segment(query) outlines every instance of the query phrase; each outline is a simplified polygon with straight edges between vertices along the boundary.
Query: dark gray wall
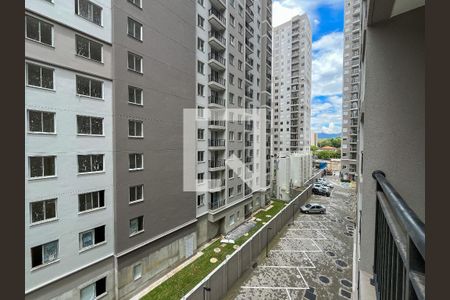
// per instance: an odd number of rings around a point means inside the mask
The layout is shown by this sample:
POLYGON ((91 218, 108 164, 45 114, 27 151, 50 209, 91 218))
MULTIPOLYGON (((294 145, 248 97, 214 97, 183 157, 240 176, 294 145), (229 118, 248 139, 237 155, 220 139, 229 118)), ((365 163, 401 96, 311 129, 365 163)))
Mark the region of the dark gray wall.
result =
POLYGON ((364 149, 362 195, 361 258, 360 269, 372 273, 374 238, 375 210, 375 183, 370 174, 375 170, 381 170, 386 173, 387 178, 421 219, 425 222, 425 62, 424 58, 425 50, 424 22, 425 16, 424 7, 398 16, 386 23, 367 28, 365 94, 363 105, 364 114, 363 133, 363 148, 364 149))
POLYGON ((195 218, 195 194, 191 192, 183 192, 182 163, 183 142, 182 135, 183 109, 195 107, 195 1, 166 0, 162 1, 144 1, 142 10, 125 1, 117 0, 113 2, 113 55, 115 63, 114 71, 115 157, 116 166, 115 173, 116 201, 116 251, 120 252, 154 237, 195 218), (143 76, 127 70, 127 51, 131 51, 144 57, 143 68, 143 76), (128 15, 143 24, 143 43, 127 36, 127 19, 128 15), (144 121, 144 139, 128 139, 128 121, 129 117, 144 121), (128 104, 128 84, 144 89, 144 106, 140 107, 128 104), (144 202, 132 205, 128 203, 129 185, 144 184, 144 202), (144 171, 128 172, 128 153, 144 153, 144 171), (144 233, 129 238, 129 219, 144 215, 144 233))

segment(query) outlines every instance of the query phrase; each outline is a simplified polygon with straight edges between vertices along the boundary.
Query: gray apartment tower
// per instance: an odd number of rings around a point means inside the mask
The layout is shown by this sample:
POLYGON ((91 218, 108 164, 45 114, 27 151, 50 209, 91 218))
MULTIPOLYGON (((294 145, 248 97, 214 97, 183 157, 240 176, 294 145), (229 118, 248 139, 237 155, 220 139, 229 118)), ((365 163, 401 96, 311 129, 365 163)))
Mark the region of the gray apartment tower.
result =
POLYGON ((273 117, 273 142, 274 152, 278 154, 284 154, 298 152, 309 151, 310 147, 311 133, 310 129, 311 109, 311 72, 312 56, 311 52, 312 42, 310 23, 307 14, 294 17, 289 21, 274 28, 274 47, 273 92, 274 96, 273 117))
POLYGON ((361 20, 361 0, 346 0, 345 3, 344 31, 345 41, 344 39, 343 78, 342 125, 341 168, 341 179, 346 180, 356 180, 358 160, 358 138, 360 95, 360 74, 361 20))
POLYGON ((25 0, 25 144, 26 214, 25 233, 25 299, 129 299, 197 252, 198 247, 216 236, 227 233, 250 217, 255 210, 269 203, 271 140, 271 0, 144 1, 140 0, 89 0, 61 1, 25 0), (187 109, 206 114, 203 122, 197 122, 193 173, 199 186, 206 185, 206 191, 184 190, 184 133, 183 114, 187 109), (230 168, 232 159, 241 161, 241 168, 230 168), (216 117, 206 119, 207 112, 216 117))

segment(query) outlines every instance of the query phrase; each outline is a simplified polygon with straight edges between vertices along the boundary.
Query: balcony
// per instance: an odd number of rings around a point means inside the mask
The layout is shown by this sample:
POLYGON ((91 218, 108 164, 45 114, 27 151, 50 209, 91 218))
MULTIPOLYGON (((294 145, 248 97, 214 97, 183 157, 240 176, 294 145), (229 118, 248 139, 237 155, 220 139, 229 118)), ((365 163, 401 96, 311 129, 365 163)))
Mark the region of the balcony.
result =
POLYGON ((251 27, 249 23, 246 23, 246 35, 247 37, 252 38, 254 35, 254 29, 251 27))
POLYGON ((209 57, 208 65, 212 68, 211 69, 218 71, 223 71, 225 70, 226 60, 223 56, 219 54, 214 52, 210 52, 208 57, 209 57))
POLYGON ((211 27, 219 31, 225 30, 226 26, 226 19, 221 12, 216 9, 212 8, 209 11, 209 16, 208 20, 211 25, 211 27))
POLYGON ((387 180, 385 174, 381 171, 373 171, 372 176, 376 181, 375 239, 374 248, 374 279, 377 292, 381 299, 387 299, 390 294, 392 299, 425 299, 425 247, 426 243, 425 228, 425 224, 421 221, 417 215, 407 204, 401 196, 387 180))
POLYGON ((225 170, 225 159, 218 159, 216 160, 209 160, 209 164, 208 165, 209 167, 209 171, 216 171, 225 170))
POLYGON ((221 200, 211 201, 209 202, 208 205, 209 210, 216 210, 225 205, 226 202, 225 199, 219 199, 221 200))
POLYGON ((225 106, 225 99, 220 97, 211 95, 208 98, 209 107, 213 107, 224 108, 225 106))
POLYGON ((221 91, 225 90, 226 80, 220 76, 219 75, 211 74, 208 77, 208 84, 210 88, 216 91, 221 91))
POLYGON ((213 7, 220 11, 222 11, 226 9, 226 5, 224 0, 212 0, 210 1, 213 7))
POLYGON ((210 192, 218 192, 224 189, 225 189, 225 179, 223 178, 219 179, 211 179, 209 180, 209 184, 208 188, 210 192))
POLYGON ((245 141, 245 146, 248 147, 252 147, 253 145, 253 141, 245 141))
POLYGON ((250 42, 248 38, 246 38, 245 42, 247 53, 248 51, 247 55, 248 55, 254 52, 254 44, 251 42, 250 42))
POLYGON ((251 58, 248 57, 245 59, 246 63, 246 64, 249 69, 253 69, 254 60, 251 58))
POLYGON ((223 139, 209 139, 208 142, 208 144, 210 148, 210 150, 217 149, 225 149, 225 140, 223 139))
POLYGON ((214 49, 218 51, 221 51, 225 50, 226 46, 226 40, 223 36, 223 35, 215 31, 210 31, 209 34, 209 38, 208 42, 210 46, 214 49))
POLYGON ((223 120, 209 120, 208 125, 209 123, 209 129, 215 130, 213 129, 220 130, 225 130, 226 128, 226 122, 223 120))

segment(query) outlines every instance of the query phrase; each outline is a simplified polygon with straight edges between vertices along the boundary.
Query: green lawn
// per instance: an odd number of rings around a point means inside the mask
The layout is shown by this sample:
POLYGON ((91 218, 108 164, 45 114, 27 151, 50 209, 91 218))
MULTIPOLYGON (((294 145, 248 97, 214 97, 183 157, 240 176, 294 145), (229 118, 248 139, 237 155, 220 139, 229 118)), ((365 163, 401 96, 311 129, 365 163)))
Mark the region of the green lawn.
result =
MULTIPOLYGON (((178 300, 196 286, 204 278, 217 267, 227 256, 235 251, 232 244, 225 244, 224 248, 221 245, 220 240, 217 240, 202 251, 204 254, 158 286, 151 291, 141 299, 146 300, 178 300), (209 260, 213 257, 217 258, 219 261, 213 264, 209 260), (214 252, 214 248, 220 248, 222 252, 216 253, 214 252)), ((241 245, 253 235, 258 230, 264 225, 263 222, 266 222, 278 213, 286 204, 284 201, 276 200, 272 200, 273 207, 267 211, 261 211, 256 214, 255 217, 261 219, 249 232, 249 235, 240 237, 236 242, 237 245, 241 245), (266 217, 266 215, 270 215, 272 217, 266 217)))

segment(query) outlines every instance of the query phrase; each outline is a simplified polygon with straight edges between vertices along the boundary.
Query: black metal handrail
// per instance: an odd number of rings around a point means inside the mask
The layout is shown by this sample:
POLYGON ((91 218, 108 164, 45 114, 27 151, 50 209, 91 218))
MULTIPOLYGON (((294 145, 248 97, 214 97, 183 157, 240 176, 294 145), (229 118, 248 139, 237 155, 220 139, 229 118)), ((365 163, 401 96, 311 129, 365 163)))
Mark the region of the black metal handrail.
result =
POLYGON ((377 170, 372 173, 372 177, 376 180, 377 184, 376 203, 375 240, 374 269, 376 287, 378 299, 425 299, 425 224, 421 221, 417 215, 407 204, 401 196, 387 180, 385 174, 381 171, 377 170))

